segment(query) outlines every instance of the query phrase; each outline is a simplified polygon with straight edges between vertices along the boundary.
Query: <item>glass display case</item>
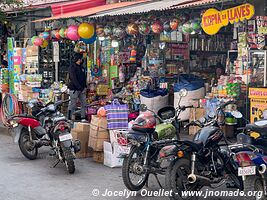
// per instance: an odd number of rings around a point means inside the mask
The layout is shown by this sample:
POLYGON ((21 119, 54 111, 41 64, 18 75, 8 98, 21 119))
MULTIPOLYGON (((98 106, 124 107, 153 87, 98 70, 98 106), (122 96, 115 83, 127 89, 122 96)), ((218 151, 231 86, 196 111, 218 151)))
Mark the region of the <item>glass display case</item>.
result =
POLYGON ((249 66, 250 70, 248 70, 248 75, 251 74, 250 82, 250 86, 255 87, 266 87, 267 85, 267 51, 265 50, 250 50, 249 53, 249 66))

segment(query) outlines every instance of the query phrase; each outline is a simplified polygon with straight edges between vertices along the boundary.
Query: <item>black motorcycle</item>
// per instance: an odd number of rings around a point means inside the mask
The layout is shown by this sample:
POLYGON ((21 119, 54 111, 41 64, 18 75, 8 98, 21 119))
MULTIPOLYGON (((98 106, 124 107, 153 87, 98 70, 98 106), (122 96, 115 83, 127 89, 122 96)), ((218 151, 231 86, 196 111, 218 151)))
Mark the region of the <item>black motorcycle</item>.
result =
POLYGON ((55 167, 60 161, 65 163, 67 169, 70 174, 75 173, 75 165, 74 163, 75 155, 80 149, 80 140, 73 141, 70 131, 71 130, 70 123, 63 114, 59 112, 59 107, 64 103, 66 103, 70 100, 64 101, 59 101, 55 103, 50 103, 45 105, 37 99, 33 99, 28 102, 27 107, 32 110, 32 114, 19 115, 13 116, 8 120, 10 126, 9 127, 14 138, 15 143, 18 143, 21 151, 26 158, 33 160, 37 158, 38 153, 38 149, 44 146, 51 146, 51 155, 56 156, 57 160, 53 167, 55 167))
MULTIPOLYGON (((130 151, 128 155, 123 155, 124 161, 123 160, 122 173, 123 181, 125 185, 129 190, 134 191, 138 191, 142 189, 147 182, 150 174, 155 175, 157 182, 161 186, 156 174, 164 174, 166 170, 166 166, 162 165, 159 153, 162 148, 167 145, 175 143, 178 140, 170 139, 166 139, 158 140, 158 135, 155 130, 156 122, 156 118, 162 123, 171 124, 178 118, 179 114, 187 108, 191 108, 193 106, 180 106, 173 111, 173 109, 168 110, 164 109, 161 111, 165 113, 160 113, 156 114, 152 111, 148 110, 145 105, 141 105, 139 110, 143 112, 150 111, 150 115, 145 115, 140 119, 140 115, 136 120, 134 125, 131 131, 127 134, 127 138, 132 146, 130 151), (163 119, 159 116, 168 116, 171 117, 167 119, 163 119), (168 114, 173 113, 173 116, 168 114)), ((175 137, 180 137, 176 132, 177 136, 175 137)), ((183 96, 181 93, 181 97, 183 96)))
POLYGON ((199 121, 190 122, 186 127, 187 127, 192 125, 202 127, 196 134, 193 141, 181 141, 176 144, 174 144, 175 148, 171 148, 169 155, 172 155, 172 161, 168 168, 165 176, 167 189, 173 192, 170 199, 196 199, 197 197, 184 196, 183 191, 197 191, 206 186, 216 188, 222 185, 228 181, 227 186, 242 189, 242 179, 238 175, 236 166, 232 157, 227 148, 228 144, 223 144, 219 143, 224 139, 224 134, 220 127, 224 122, 224 114, 223 110, 225 106, 234 103, 230 101, 222 105, 217 108, 215 117, 207 122, 202 123, 199 121), (223 149, 222 146, 226 146, 226 149, 223 149))

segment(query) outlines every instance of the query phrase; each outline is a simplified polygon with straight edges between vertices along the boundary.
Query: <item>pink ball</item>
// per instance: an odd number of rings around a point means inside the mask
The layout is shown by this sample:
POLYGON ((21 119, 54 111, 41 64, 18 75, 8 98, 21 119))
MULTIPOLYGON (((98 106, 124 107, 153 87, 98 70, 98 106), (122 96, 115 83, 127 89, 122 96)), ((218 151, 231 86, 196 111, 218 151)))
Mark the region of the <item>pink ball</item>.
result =
POLYGON ((40 38, 36 38, 34 41, 34 45, 37 46, 41 46, 43 44, 43 40, 40 38))
POLYGON ((67 37, 71 40, 76 41, 80 39, 80 37, 78 33, 78 26, 74 25, 70 26, 69 26, 67 30, 67 37))

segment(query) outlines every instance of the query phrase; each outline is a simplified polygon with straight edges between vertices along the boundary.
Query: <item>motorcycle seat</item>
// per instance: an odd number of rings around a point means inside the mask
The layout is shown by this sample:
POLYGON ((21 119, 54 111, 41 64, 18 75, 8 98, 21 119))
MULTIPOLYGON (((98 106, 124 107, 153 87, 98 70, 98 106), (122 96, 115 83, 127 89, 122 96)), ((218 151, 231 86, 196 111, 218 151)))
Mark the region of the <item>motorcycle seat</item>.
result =
POLYGON ((248 124, 246 125, 246 129, 252 131, 259 133, 262 135, 267 135, 267 120, 260 120, 262 121, 258 121, 253 124, 248 124))
POLYGON ((146 140, 146 135, 144 133, 137 131, 131 130, 131 132, 130 130, 128 134, 127 132, 127 139, 131 139, 141 142, 145 142, 146 140))
POLYGON ((203 148, 203 143, 200 141, 193 141, 195 142, 191 141, 183 141, 184 144, 189 145, 192 149, 193 151, 198 152, 203 148))

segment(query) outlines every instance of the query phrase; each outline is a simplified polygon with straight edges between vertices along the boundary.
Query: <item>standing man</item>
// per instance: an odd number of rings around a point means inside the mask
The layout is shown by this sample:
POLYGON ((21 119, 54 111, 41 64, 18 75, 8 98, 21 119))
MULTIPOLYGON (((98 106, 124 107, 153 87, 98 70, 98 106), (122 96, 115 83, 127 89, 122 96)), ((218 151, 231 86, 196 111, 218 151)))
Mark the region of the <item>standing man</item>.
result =
POLYGON ((86 100, 86 87, 87 89, 86 82, 87 77, 86 75, 86 71, 82 64, 83 64, 83 58, 82 54, 76 53, 74 56, 73 63, 70 67, 68 71, 69 73, 69 82, 68 87, 70 91, 70 99, 68 111, 68 117, 70 120, 76 108, 76 105, 78 98, 81 104, 81 117, 82 121, 86 121, 86 105, 87 107, 86 100))

